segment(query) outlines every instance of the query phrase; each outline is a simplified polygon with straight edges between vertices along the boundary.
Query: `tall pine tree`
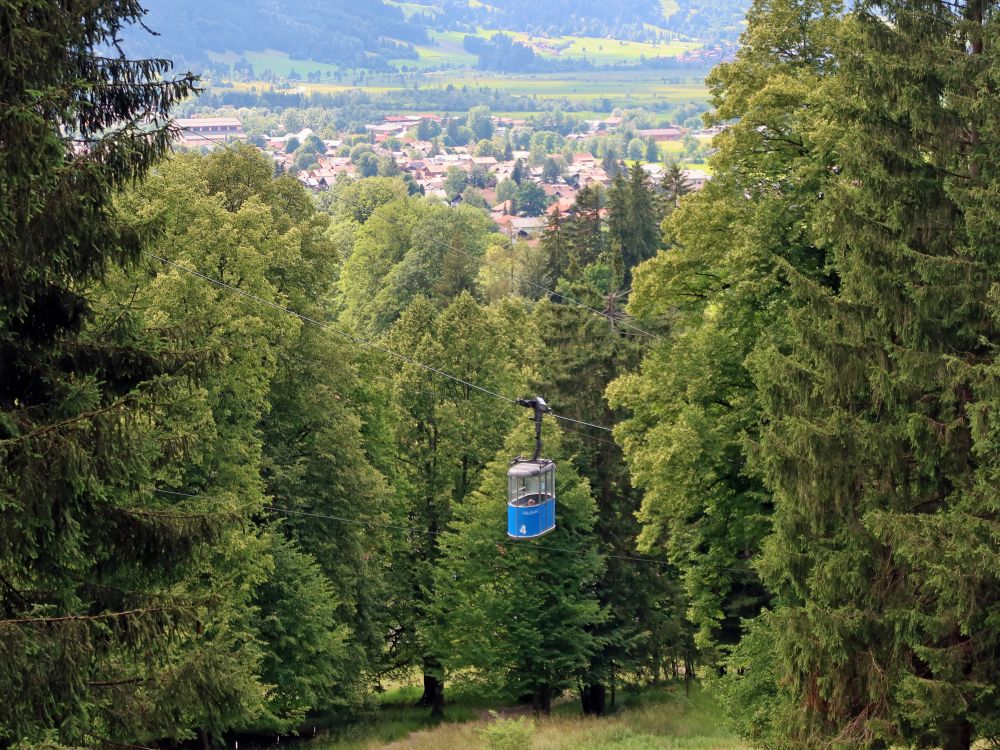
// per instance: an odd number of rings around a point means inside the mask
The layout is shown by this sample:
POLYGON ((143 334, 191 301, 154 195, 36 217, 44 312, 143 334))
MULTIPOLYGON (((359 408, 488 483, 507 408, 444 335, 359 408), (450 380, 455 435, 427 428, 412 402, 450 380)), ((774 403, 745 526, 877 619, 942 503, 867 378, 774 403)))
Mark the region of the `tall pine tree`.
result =
POLYGON ((979 737, 995 736, 998 718, 1000 579, 995 546, 998 537, 993 369, 999 344, 995 300, 1000 271, 998 188, 1000 97, 998 93, 997 4, 983 1, 926 4, 888 0, 859 3, 840 28, 836 46, 837 71, 807 103, 815 115, 813 131, 825 177, 812 229, 827 253, 832 287, 792 274, 796 305, 788 347, 764 349, 753 358, 765 423, 759 456, 765 477, 775 493, 775 524, 760 569, 782 602, 772 619, 777 656, 798 709, 785 729, 801 746, 834 740, 847 746, 878 747, 902 743, 965 750, 979 737))

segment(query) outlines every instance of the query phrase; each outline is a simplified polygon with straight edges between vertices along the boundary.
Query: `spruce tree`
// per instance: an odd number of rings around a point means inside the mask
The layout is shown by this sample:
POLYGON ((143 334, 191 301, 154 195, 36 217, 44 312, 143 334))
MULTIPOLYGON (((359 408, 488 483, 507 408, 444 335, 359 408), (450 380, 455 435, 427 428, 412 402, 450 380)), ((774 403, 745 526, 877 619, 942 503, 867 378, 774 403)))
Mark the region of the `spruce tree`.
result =
MULTIPOLYGON (((640 528, 636 517, 642 494, 632 486, 621 451, 608 434, 590 428, 574 426, 560 438, 577 471, 588 480, 598 512, 593 528, 601 551, 609 555, 605 569, 593 587, 608 616, 591 630, 600 645, 591 655, 582 677, 582 702, 585 713, 603 713, 621 675, 644 672, 657 677, 664 661, 683 652, 682 598, 674 576, 657 560, 639 564, 622 558, 636 556, 636 543, 640 528)), ((547 365, 540 373, 536 391, 545 394, 563 416, 608 426, 624 416, 623 411, 609 408, 603 394, 611 380, 638 366, 648 338, 615 325, 576 305, 553 303, 540 306, 537 315, 547 355, 547 365)), ((598 268, 587 267, 576 280, 562 279, 558 288, 563 293, 595 309, 603 308, 607 298, 590 278, 598 268)))
POLYGON ((800 709, 786 728, 795 742, 809 746, 833 739, 848 746, 877 747, 900 744, 967 750, 977 738, 995 736, 1000 712, 995 686, 1000 682, 1000 576, 997 559, 995 383, 990 375, 997 357, 996 294, 998 278, 998 184, 996 3, 978 1, 931 5, 891 1, 857 3, 836 38, 837 73, 807 103, 816 114, 812 136, 819 145, 823 183, 812 229, 826 252, 832 287, 793 274, 796 307, 788 347, 761 350, 753 361, 764 408, 760 463, 775 496, 775 524, 760 569, 782 601, 772 621, 782 673, 800 709))
POLYGON ((138 3, 125 1, 68 8, 58 4, 6 3, 0 10, 5 53, 0 64, 0 301, 0 583, 0 742, 42 740, 86 744, 106 740, 182 735, 200 701, 221 708, 219 693, 196 696, 199 676, 189 672, 161 680, 178 644, 194 636, 212 602, 178 584, 193 567, 207 542, 219 539, 239 516, 163 510, 169 502, 152 497, 157 471, 170 447, 182 444, 190 424, 167 423, 159 417, 177 396, 177 372, 200 357, 183 342, 133 335, 127 312, 103 316, 107 334, 99 339, 89 334, 99 313, 92 304, 90 287, 107 271, 136 259, 150 227, 127 227, 117 220, 113 203, 117 191, 141 178, 169 148, 172 137, 167 120, 172 105, 194 91, 192 77, 171 78, 165 60, 129 60, 114 47, 125 27, 140 22, 144 12, 138 3))
POLYGON ((578 475, 562 446, 557 428, 549 420, 543 432, 544 456, 556 459, 557 528, 538 545, 528 542, 508 542, 504 537, 507 487, 506 472, 512 455, 530 455, 534 444, 532 423, 526 420, 514 428, 497 454, 484 469, 478 489, 456 508, 451 528, 440 538, 443 557, 435 576, 437 595, 432 605, 442 623, 435 636, 445 664, 464 678, 514 697, 530 694, 536 711, 549 714, 553 698, 583 676, 591 656, 602 644, 594 629, 607 617, 593 590, 604 563, 594 536, 595 507, 587 482, 578 475))
POLYGON ((624 174, 616 177, 608 194, 608 226, 610 247, 615 256, 613 260, 621 269, 624 287, 629 287, 635 266, 653 256, 659 248, 660 240, 659 226, 660 220, 653 191, 647 174, 640 164, 636 163, 624 174))
POLYGON ((570 250, 568 266, 581 268, 598 260, 604 251, 606 241, 603 229, 604 224, 601 215, 604 200, 603 191, 599 186, 592 185, 584 188, 577 193, 570 215, 563 222, 563 233, 570 250))
MULTIPOLYGON (((563 227, 563 217, 557 206, 549 215, 545 230, 539 243, 539 251, 544 261, 544 274, 540 282, 542 286, 554 290, 558 281, 567 270, 570 258, 570 251, 563 227)), ((528 289, 529 296, 538 297, 538 292, 531 294, 533 290, 528 289)))

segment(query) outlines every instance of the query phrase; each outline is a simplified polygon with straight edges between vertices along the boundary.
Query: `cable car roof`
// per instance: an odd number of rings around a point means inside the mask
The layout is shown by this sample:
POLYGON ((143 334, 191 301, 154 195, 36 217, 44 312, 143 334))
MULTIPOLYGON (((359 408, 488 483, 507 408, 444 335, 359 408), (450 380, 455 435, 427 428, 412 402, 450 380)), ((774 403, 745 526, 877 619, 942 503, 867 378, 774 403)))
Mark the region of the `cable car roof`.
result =
POLYGON ((521 477, 539 474, 550 468, 554 468, 554 462, 550 459, 541 458, 539 459, 514 459, 507 473, 509 477, 521 477))

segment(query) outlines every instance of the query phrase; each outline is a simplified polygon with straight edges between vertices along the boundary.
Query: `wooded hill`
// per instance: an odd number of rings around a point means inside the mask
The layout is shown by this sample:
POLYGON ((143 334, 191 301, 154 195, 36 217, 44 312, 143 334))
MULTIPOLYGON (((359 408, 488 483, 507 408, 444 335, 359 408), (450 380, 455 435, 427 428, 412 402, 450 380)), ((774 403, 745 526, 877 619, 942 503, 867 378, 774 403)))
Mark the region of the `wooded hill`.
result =
POLYGON ((428 43, 430 31, 458 31, 475 34, 480 27, 554 36, 573 34, 609 39, 653 39, 667 31, 683 34, 697 41, 734 41, 742 29, 741 21, 747 5, 741 0, 714 0, 711 13, 701 5, 685 0, 667 18, 658 0, 627 0, 615 3, 562 0, 545 4, 508 0, 487 4, 462 1, 407 5, 407 15, 398 4, 374 0, 327 0, 277 4, 260 0, 201 3, 194 0, 161 0, 150 4, 147 25, 158 33, 154 36, 137 26, 125 31, 126 49, 138 56, 158 55, 172 59, 181 67, 200 68, 209 62, 208 52, 216 53, 279 50, 297 61, 340 64, 346 67, 383 70, 419 56, 413 45, 428 43))
POLYGON ((68 14, 50 6, 0 7, 10 54, 0 58, 0 677, 0 747, 218 746, 235 734, 293 732, 309 721, 340 722, 368 711, 381 680, 421 672, 428 715, 446 711, 447 685, 464 680, 499 701, 529 700, 543 714, 557 695, 577 696, 585 713, 603 714, 611 686, 659 681, 665 673, 713 674, 731 722, 748 740, 768 748, 989 748, 1000 734, 1000 521, 998 517, 1000 300, 1000 73, 996 3, 927 6, 899 0, 854 5, 762 0, 754 6, 741 55, 711 74, 716 121, 734 123, 717 138, 713 180, 692 195, 675 172, 657 186, 635 165, 606 189, 582 189, 570 212, 553 212, 539 245, 511 243, 479 209, 430 201, 390 176, 342 183, 319 199, 246 145, 173 157, 166 118, 194 81, 168 77, 168 63, 99 55, 143 11, 127 0, 68 14), (533 447, 532 421, 513 399, 542 393, 555 409, 543 425, 544 455, 557 461, 557 528, 540 542, 513 542, 504 535, 505 467, 533 447))

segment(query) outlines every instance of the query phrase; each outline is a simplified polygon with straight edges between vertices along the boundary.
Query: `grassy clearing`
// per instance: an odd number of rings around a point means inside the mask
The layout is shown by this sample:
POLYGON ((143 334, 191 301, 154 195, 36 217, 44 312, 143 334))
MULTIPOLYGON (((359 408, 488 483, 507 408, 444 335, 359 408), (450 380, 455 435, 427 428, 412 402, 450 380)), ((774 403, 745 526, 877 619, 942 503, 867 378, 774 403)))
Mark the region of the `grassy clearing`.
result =
MULTIPOLYGON (((595 118, 608 111, 607 107, 654 107, 692 101, 705 103, 710 95, 703 79, 708 69, 687 71, 681 76, 649 70, 621 70, 542 74, 496 74, 465 68, 380 75, 340 69, 340 81, 336 78, 337 66, 290 59, 285 53, 268 50, 260 52, 247 52, 244 56, 259 74, 268 68, 280 76, 287 76, 293 69, 303 76, 319 71, 321 83, 299 81, 292 84, 298 90, 330 94, 351 91, 382 93, 407 89, 469 89, 487 91, 495 90, 509 94, 563 102, 592 112, 595 118)), ((233 88, 266 90, 271 84, 259 81, 232 82, 233 88)), ((231 53, 211 53, 215 60, 232 63, 241 57, 231 53)))
MULTIPOLYGON (((525 33, 504 31, 515 40, 529 46, 543 59, 586 59, 596 64, 635 64, 643 58, 674 57, 701 47, 700 43, 688 41, 676 41, 652 43, 581 36, 562 36, 548 37, 532 36, 525 33)), ((389 61, 392 65, 418 71, 466 68, 476 65, 477 57, 465 50, 463 42, 466 33, 457 31, 431 31, 429 45, 414 45, 420 59, 397 58, 389 61)), ((303 74, 318 71, 325 77, 332 76, 338 69, 345 73, 351 73, 340 66, 305 60, 293 60, 285 53, 275 50, 249 51, 242 55, 231 52, 209 52, 209 57, 214 61, 232 64, 244 56, 258 73, 270 68, 277 76, 287 76, 293 69, 303 74)), ((397 1, 392 3, 401 9, 408 18, 417 13, 434 12, 435 8, 412 2, 397 1)), ((479 28, 474 34, 486 40, 499 30, 479 28)))
POLYGON ((339 65, 303 60, 292 60, 287 53, 274 50, 264 50, 262 51, 251 51, 241 54, 230 52, 207 52, 209 58, 214 62, 221 62, 231 64, 241 59, 246 59, 253 67, 255 73, 259 75, 269 68, 278 76, 288 76, 293 69, 303 75, 317 71, 326 76, 328 72, 331 76, 339 70, 343 70, 339 65))
POLYGON ((385 0, 387 4, 395 6, 400 8, 404 14, 404 18, 408 21, 415 15, 419 13, 435 16, 442 11, 437 5, 428 5, 416 2, 408 2, 397 0, 385 0))
POLYGON ((390 61, 391 64, 421 70, 448 67, 468 67, 476 64, 478 57, 466 51, 463 45, 464 33, 455 31, 439 32, 432 31, 428 33, 432 43, 426 45, 414 45, 419 55, 419 60, 407 59, 395 59, 390 61))
POLYGON ((472 697, 462 696, 448 706, 446 719, 441 722, 432 722, 429 718, 427 708, 414 707, 421 695, 422 689, 416 686, 407 686, 388 691, 380 696, 378 709, 375 713, 329 731, 318 739, 298 745, 299 750, 366 750, 385 746, 413 734, 424 732, 430 729, 447 733, 452 726, 480 721, 486 710, 485 703, 472 697))
POLYGON ((546 57, 580 59, 585 58, 597 64, 636 63, 642 58, 675 57, 689 51, 700 48, 701 44, 696 42, 674 41, 662 43, 652 43, 591 37, 559 37, 550 41, 564 45, 557 55, 542 54, 546 57))
MULTIPOLYGON (((575 700, 556 706, 552 717, 536 719, 521 709, 522 725, 518 731, 511 718, 494 727, 493 735, 521 733, 520 747, 531 750, 750 750, 750 746, 742 742, 724 728, 719 707, 710 695, 695 684, 688 698, 679 684, 625 696, 614 715, 599 719, 583 717, 575 700)), ((392 706, 400 694, 394 691, 372 722, 355 725, 349 732, 312 741, 304 746, 307 750, 372 750, 377 747, 398 750, 471 750, 491 747, 486 731, 492 724, 481 704, 472 704, 462 700, 448 707, 449 720, 433 727, 426 725, 426 710, 392 706)), ((412 688, 407 696, 411 705, 420 692, 412 688)))

